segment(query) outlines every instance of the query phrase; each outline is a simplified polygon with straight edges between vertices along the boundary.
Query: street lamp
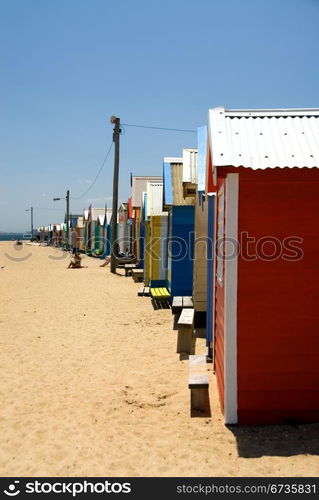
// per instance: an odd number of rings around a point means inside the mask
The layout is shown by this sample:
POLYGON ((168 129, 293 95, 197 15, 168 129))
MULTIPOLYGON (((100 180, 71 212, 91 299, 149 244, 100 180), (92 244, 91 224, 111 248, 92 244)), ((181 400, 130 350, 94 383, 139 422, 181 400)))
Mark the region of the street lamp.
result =
POLYGON ((69 205, 70 193, 68 189, 65 198, 61 197, 59 197, 53 198, 53 201, 58 201, 64 199, 66 200, 66 225, 67 229, 66 230, 66 245, 67 251, 69 248, 69 205))
POLYGON ((33 241, 33 207, 29 208, 31 209, 27 209, 24 211, 29 212, 30 210, 31 214, 31 241, 33 241))

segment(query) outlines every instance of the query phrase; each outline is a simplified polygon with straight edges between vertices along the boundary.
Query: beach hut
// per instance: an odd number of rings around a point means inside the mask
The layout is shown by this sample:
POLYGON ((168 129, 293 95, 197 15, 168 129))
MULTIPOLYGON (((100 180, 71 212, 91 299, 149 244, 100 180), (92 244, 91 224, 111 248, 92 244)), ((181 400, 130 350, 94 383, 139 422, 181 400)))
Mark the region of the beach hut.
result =
POLYGON ((85 243, 84 234, 85 229, 84 226, 84 220, 83 216, 79 216, 76 222, 76 236, 77 250, 81 252, 83 252, 85 243))
POLYGON ((212 279, 207 279, 208 276, 213 276, 214 264, 214 242, 215 236, 214 232, 215 222, 215 191, 211 192, 206 189, 207 140, 207 126, 198 128, 197 180, 195 214, 195 234, 194 257, 193 286, 193 300, 195 312, 195 318, 197 326, 206 326, 206 342, 208 358, 212 359, 214 319, 213 316, 214 292, 214 288, 212 279))
POLYGON ((69 219, 69 248, 75 253, 78 249, 79 251, 79 244, 77 240, 77 222, 80 215, 70 214, 69 219))
POLYGON ((117 238, 118 246, 120 253, 124 253, 130 249, 130 224, 128 218, 128 204, 122 202, 118 210, 117 238))
POLYGON ((93 253, 97 254, 101 254, 103 253, 104 243, 104 228, 106 221, 105 214, 100 214, 96 216, 96 220, 94 222, 94 242, 91 248, 93 253))
POLYGON ((53 230, 53 226, 52 224, 48 224, 50 225, 46 226, 46 230, 47 238, 48 245, 51 245, 52 243, 53 230))
POLYGON ((83 230, 84 236, 84 251, 88 251, 89 247, 90 240, 89 225, 89 209, 85 209, 83 212, 83 218, 84 232, 83 230))
POLYGON ((207 283, 207 266, 208 240, 207 236, 208 228, 208 200, 205 191, 206 167, 207 131, 207 126, 198 128, 198 150, 196 166, 196 191, 194 232, 195 232, 194 255, 193 282, 193 299, 195 314, 196 324, 200 326, 206 326, 207 283))
POLYGON ((103 219, 105 216, 106 208, 96 208, 91 206, 90 204, 88 214, 88 237, 87 246, 90 253, 94 252, 102 247, 103 247, 103 240, 101 244, 100 238, 101 240, 100 232, 99 219, 100 215, 103 219))
POLYGON ((50 245, 55 246, 60 246, 62 245, 63 235, 63 223, 61 224, 56 223, 54 224, 49 224, 48 227, 48 241, 50 245))
POLYGON ((107 223, 106 219, 106 215, 105 213, 101 215, 98 215, 95 226, 95 234, 94 251, 96 254, 103 255, 105 246, 106 232, 106 227, 107 223))
POLYGON ((193 291, 194 228, 194 222, 196 191, 196 158, 197 152, 193 149, 184 149, 183 157, 179 158, 164 158, 163 173, 164 182, 163 199, 164 209, 169 213, 168 225, 169 229, 168 250, 168 266, 166 280, 166 285, 171 295, 171 300, 176 296, 191 296, 193 291))
POLYGON ((147 203, 147 192, 142 192, 141 208, 137 209, 138 211, 138 217, 136 221, 136 253, 138 261, 138 268, 144 269, 144 283, 146 280, 145 271, 146 265, 145 258, 146 260, 145 253, 145 248, 147 243, 146 240, 146 233, 147 215, 146 211, 147 203))
POLYGON ((207 278, 213 281, 215 290, 214 364, 221 407, 227 424, 265 424, 319 421, 319 285, 318 233, 319 213, 319 109, 263 110, 226 110, 221 107, 209 111, 208 127, 209 145, 207 168, 208 192, 216 191, 216 249, 215 272, 207 278))
POLYGON ((112 211, 113 210, 105 208, 105 212, 104 215, 99 215, 97 219, 95 230, 95 249, 103 256, 110 255, 111 239, 111 225, 110 227, 112 211))
POLYGON ((146 229, 144 223, 147 218, 143 219, 142 212, 142 207, 144 199, 143 193, 146 193, 147 183, 150 182, 162 182, 163 180, 162 176, 135 176, 131 175, 131 193, 132 195, 128 202, 128 206, 129 218, 131 222, 131 230, 130 234, 131 238, 131 245, 130 247, 133 254, 136 255, 137 261, 137 267, 143 268, 144 262, 145 234, 146 229))
POLYGON ((142 200, 142 193, 147 191, 146 190, 148 182, 163 182, 162 176, 135 176, 131 175, 132 198, 132 207, 133 209, 137 208, 141 208, 142 200))
POLYGON ((144 274, 146 286, 155 287, 162 287, 166 285, 167 263, 167 249, 168 227, 168 216, 167 212, 163 211, 163 182, 148 182, 145 195, 145 211, 146 215, 145 226, 145 231, 146 237, 144 253, 145 257, 145 272, 144 274))
POLYGON ((105 223, 105 239, 104 252, 103 256, 110 255, 111 251, 111 225, 112 213, 112 209, 107 208, 105 216, 106 216, 105 223))
POLYGON ((37 229, 37 238, 40 243, 44 244, 48 239, 48 227, 46 226, 42 226, 37 229))
POLYGON ((136 218, 135 210, 133 210, 132 202, 132 198, 130 197, 127 202, 127 215, 129 226, 129 249, 130 253, 136 255, 136 222, 136 218))
POLYGON ((132 197, 128 199, 128 221, 130 225, 129 230, 129 239, 130 245, 129 249, 132 254, 136 256, 136 267, 143 270, 144 260, 144 244, 145 230, 144 221, 142 221, 142 207, 133 207, 132 202, 132 197))
POLYGON ((66 247, 67 239, 67 226, 66 222, 64 222, 60 224, 60 231, 59 246, 63 247, 64 248, 66 247))

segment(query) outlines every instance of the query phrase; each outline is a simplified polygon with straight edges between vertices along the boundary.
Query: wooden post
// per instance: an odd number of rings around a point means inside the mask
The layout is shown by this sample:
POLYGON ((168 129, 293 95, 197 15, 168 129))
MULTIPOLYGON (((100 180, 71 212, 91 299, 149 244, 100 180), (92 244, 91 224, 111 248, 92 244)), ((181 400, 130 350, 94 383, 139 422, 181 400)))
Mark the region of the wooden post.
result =
POLYGON ((113 135, 113 141, 115 146, 114 157, 113 189, 112 212, 112 233, 111 258, 111 262, 110 269, 112 273, 116 273, 116 265, 117 261, 116 256, 117 225, 118 196, 118 190, 119 168, 119 139, 121 130, 120 129, 120 119, 112 115, 110 122, 114 124, 113 135))

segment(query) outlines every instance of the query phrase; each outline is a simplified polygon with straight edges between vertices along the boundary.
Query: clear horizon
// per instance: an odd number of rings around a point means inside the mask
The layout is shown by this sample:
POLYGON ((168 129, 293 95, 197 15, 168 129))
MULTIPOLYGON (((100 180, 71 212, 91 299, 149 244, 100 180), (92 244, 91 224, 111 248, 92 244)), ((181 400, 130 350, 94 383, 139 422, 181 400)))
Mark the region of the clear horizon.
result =
MULTIPOLYGON (((195 130, 207 122, 208 109, 220 105, 230 108, 318 108, 319 70, 317 60, 319 2, 315 0, 202 0, 194 1, 176 0, 156 2, 123 0, 120 4, 103 0, 70 0, 66 2, 42 2, 38 0, 2 0, 0 8, 1 83, 0 165, 1 175, 0 198, 0 231, 24 232, 30 229, 30 212, 24 211, 34 206, 34 227, 60 222, 64 219, 65 200, 53 202, 53 197, 64 197, 68 188, 73 198, 80 197, 92 183, 112 141, 111 115, 118 115, 124 123, 195 130)), ((119 202, 126 202, 130 192, 130 175, 161 175, 163 156, 180 156, 183 147, 196 147, 196 134, 125 127, 121 137, 119 202)), ((113 164, 113 151, 93 188, 82 199, 71 199, 70 213, 79 213, 91 203, 97 207, 111 204, 113 164)))

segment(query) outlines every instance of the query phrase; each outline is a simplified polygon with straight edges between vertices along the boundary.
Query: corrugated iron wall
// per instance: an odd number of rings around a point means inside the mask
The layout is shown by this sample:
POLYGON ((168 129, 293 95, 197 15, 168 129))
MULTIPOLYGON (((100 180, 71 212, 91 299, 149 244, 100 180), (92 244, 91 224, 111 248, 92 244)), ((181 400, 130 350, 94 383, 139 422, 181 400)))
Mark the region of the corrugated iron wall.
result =
POLYGON ((238 423, 252 425, 291 422, 318 421, 319 417, 319 287, 318 235, 319 219, 319 168, 301 169, 296 168, 259 171, 239 170, 239 210, 238 225, 239 235, 248 234, 253 242, 243 245, 238 260, 237 356, 238 360, 238 423), (293 246, 288 243, 292 236, 294 241, 293 246), (299 237, 299 244, 294 238, 299 237))
POLYGON ((144 269, 144 263, 145 243, 145 224, 141 221, 139 228, 138 249, 138 253, 137 257, 139 262, 137 267, 140 269, 144 269))
POLYGON ((197 193, 196 197, 195 214, 195 241, 194 254, 195 258, 194 262, 193 283, 193 298, 195 310, 199 312, 206 312, 207 282, 207 234, 208 212, 208 204, 201 193, 197 193))
POLYGON ((147 182, 147 209, 146 213, 148 217, 153 216, 157 216, 162 215, 166 212, 163 212, 163 183, 153 183, 147 182))
POLYGON ((197 182, 197 149, 191 148, 184 148, 183 151, 183 182, 186 183, 196 184, 197 182))
POLYGON ((150 245, 151 233, 150 222, 148 221, 146 222, 145 223, 145 244, 144 265, 144 282, 146 286, 149 286, 150 276, 150 250, 149 252, 150 245))
POLYGON ((142 202, 142 193, 146 190, 147 182, 162 182, 163 178, 160 176, 133 176, 132 179, 132 206, 135 207, 139 207, 140 209, 142 202))
POLYGON ((209 347, 214 347, 210 344, 213 342, 214 330, 214 285, 215 281, 214 274, 214 252, 215 230, 215 205, 216 195, 207 195, 207 201, 206 199, 208 213, 207 226, 207 304, 206 327, 206 345, 209 347))
POLYGON ((175 164, 171 164, 171 179, 173 199, 173 206, 184 206, 195 205, 195 199, 192 197, 188 197, 184 198, 183 174, 183 163, 177 163, 175 164))

